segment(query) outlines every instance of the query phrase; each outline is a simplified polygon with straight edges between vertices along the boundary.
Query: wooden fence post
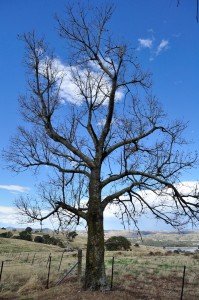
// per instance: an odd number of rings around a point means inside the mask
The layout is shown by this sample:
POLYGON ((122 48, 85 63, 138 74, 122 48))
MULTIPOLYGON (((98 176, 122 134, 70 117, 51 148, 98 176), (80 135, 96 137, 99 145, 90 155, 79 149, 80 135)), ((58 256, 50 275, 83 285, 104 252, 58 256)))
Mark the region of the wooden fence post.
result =
POLYGON ((82 249, 78 249, 78 275, 79 281, 81 279, 82 273, 82 249))
POLYGON ((183 298, 184 285, 185 277, 186 266, 184 266, 183 275, 182 285, 181 296, 180 300, 184 299, 183 298))
POLYGON ((0 275, 0 283, 1 281, 3 269, 4 261, 2 261, 0 275))

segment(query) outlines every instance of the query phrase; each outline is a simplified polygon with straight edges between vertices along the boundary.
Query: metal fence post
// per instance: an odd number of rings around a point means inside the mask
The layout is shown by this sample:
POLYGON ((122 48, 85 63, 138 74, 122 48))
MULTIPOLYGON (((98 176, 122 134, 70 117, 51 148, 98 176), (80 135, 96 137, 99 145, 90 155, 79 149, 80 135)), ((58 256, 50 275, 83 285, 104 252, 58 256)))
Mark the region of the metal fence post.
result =
POLYGON ((0 283, 1 281, 3 269, 4 261, 2 261, 0 275, 0 283))
POLYGON ((50 275, 51 261, 51 254, 49 257, 49 261, 48 274, 46 287, 48 290, 49 286, 49 279, 50 275))
POLYGON ((62 261, 65 250, 63 250, 62 255, 61 257, 59 266, 58 271, 60 271, 62 261))
POLYGON ((82 249, 78 249, 78 278, 81 279, 82 271, 82 249))
POLYGON ((112 259, 112 265, 111 278, 111 287, 110 285, 111 291, 113 286, 113 281, 114 267, 114 256, 112 259))
POLYGON ((34 260, 35 260, 36 253, 35 252, 32 260, 32 266, 34 264, 34 260))
POLYGON ((181 296, 180 300, 184 299, 183 298, 184 285, 185 277, 186 266, 184 266, 183 274, 182 287, 181 292, 181 296))
POLYGON ((50 252, 47 262, 46 267, 47 267, 51 257, 51 253, 50 252))

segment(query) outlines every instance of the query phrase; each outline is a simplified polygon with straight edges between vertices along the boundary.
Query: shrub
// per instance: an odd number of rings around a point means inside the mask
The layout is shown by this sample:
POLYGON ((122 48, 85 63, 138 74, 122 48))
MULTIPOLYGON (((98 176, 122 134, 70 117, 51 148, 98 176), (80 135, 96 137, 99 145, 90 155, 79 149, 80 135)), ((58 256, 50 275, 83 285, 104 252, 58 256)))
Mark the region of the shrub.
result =
POLYGON ((172 251, 176 254, 180 254, 180 252, 177 248, 177 250, 172 251))
POLYGON ((65 248, 65 247, 64 243, 60 240, 58 240, 57 246, 62 247, 60 248, 65 248))
POLYGON ((110 238, 105 242, 106 249, 110 251, 125 250, 130 250, 131 245, 130 241, 126 238, 122 236, 114 236, 110 238))
POLYGON ((192 256, 194 254, 190 252, 185 252, 184 255, 187 256, 192 256))
POLYGON ((66 236, 69 241, 73 241, 73 240, 78 234, 77 235, 76 231, 70 231, 72 232, 68 232, 66 235, 66 236))
POLYGON ((49 234, 45 234, 43 235, 44 243, 49 244, 51 244, 51 238, 49 234))
POLYGON ((40 243, 44 243, 44 238, 41 236, 37 236, 34 238, 34 242, 40 243))
POLYGON ((199 257, 199 254, 193 254, 192 258, 195 259, 197 259, 198 261, 199 257))
MULTIPOLYGON (((42 243, 56 245, 63 248, 65 247, 61 240, 57 238, 53 237, 52 238, 49 234, 45 234, 45 235, 42 236, 44 237, 40 237, 43 239, 43 242, 39 242, 42 243)), ((38 237, 39 239, 39 236, 38 237)))
POLYGON ((26 231, 21 231, 19 234, 19 239, 30 241, 32 241, 32 237, 31 233, 30 233, 26 231))
POLYGON ((11 231, 7 231, 9 232, 4 232, 0 234, 0 237, 9 238, 11 238, 13 235, 11 231))
POLYGON ((32 228, 31 227, 27 227, 25 230, 26 232, 31 233, 32 232, 32 228))

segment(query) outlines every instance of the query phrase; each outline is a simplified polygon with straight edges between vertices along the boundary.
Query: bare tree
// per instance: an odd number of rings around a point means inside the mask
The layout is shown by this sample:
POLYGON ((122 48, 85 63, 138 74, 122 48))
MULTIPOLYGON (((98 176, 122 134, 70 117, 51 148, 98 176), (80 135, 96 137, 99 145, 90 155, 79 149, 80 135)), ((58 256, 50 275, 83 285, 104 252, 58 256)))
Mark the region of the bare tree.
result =
POLYGON ((104 262, 104 210, 111 205, 118 205, 123 220, 136 222, 136 218, 148 208, 156 217, 175 227, 198 220, 198 193, 197 188, 191 193, 182 193, 177 184, 182 172, 192 168, 196 162, 196 157, 182 151, 186 143, 182 134, 187 125, 180 121, 169 122, 157 100, 150 92, 151 81, 150 74, 142 71, 132 48, 126 44, 114 40, 107 27, 113 12, 112 7, 76 10, 70 7, 67 11, 66 21, 58 19, 59 33, 66 42, 70 51, 70 59, 65 66, 52 53, 43 39, 36 37, 35 33, 24 34, 23 38, 26 48, 25 62, 28 72, 28 87, 26 95, 20 97, 20 107, 25 120, 29 124, 28 129, 20 127, 17 136, 12 139, 10 149, 4 153, 11 169, 17 172, 28 169, 38 170, 47 166, 51 174, 48 184, 43 185, 40 196, 34 203, 32 198, 20 198, 17 203, 21 211, 28 219, 41 221, 52 216, 57 216, 61 226, 74 220, 77 224, 81 218, 86 222, 88 233, 84 289, 96 290, 108 288, 104 262), (154 194, 155 202, 150 200, 148 192, 154 194), (43 216, 46 202, 48 210, 43 216))

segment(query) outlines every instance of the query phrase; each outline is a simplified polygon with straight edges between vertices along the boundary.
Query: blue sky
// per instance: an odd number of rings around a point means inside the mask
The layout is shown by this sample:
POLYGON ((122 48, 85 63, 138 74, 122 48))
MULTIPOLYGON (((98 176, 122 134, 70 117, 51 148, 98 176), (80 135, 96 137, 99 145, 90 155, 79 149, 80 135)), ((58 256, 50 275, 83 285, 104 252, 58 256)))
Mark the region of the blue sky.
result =
MULTIPOLYGON (((186 133, 189 140, 193 140, 192 150, 199 148, 199 137, 198 133, 199 125, 198 111, 199 105, 199 26, 195 18, 196 11, 195 0, 182 0, 178 8, 175 0, 114 0, 116 10, 110 23, 113 34, 117 37, 127 40, 136 50, 139 60, 143 67, 153 73, 153 91, 157 96, 171 119, 181 118, 190 123, 186 133)), ((0 97, 1 101, 0 120, 0 151, 8 146, 10 137, 16 133, 16 127, 22 123, 17 101, 19 94, 25 90, 26 84, 26 77, 23 62, 23 43, 18 40, 18 35, 34 30, 40 34, 44 34, 49 43, 63 60, 66 55, 66 48, 63 41, 59 39, 57 32, 57 26, 54 15, 63 16, 64 8, 67 1, 59 0, 0 0, 0 43, 1 89, 0 97)), ((5 169, 5 163, 0 157, 0 227, 17 224, 13 212, 13 201, 18 195, 33 190, 35 185, 39 180, 31 173, 14 174, 5 169)), ((141 218, 140 229, 166 229, 165 225, 149 219, 141 218)), ((106 219, 106 229, 123 229, 119 222, 109 215, 106 219)), ((192 173, 187 173, 182 176, 182 181, 195 181, 199 179, 199 171, 197 167, 192 173)), ((93 0, 92 3, 107 2, 93 0)), ((75 0, 69 2, 78 3, 75 0)))

